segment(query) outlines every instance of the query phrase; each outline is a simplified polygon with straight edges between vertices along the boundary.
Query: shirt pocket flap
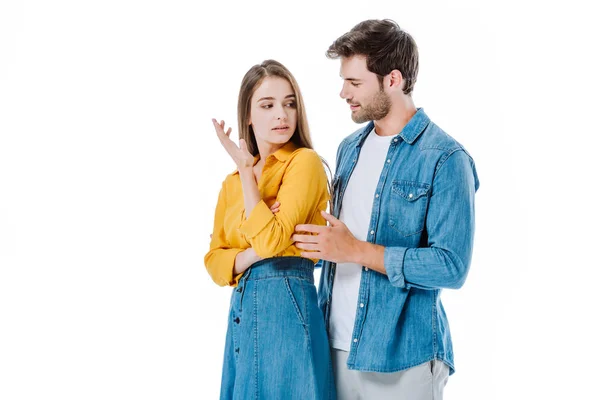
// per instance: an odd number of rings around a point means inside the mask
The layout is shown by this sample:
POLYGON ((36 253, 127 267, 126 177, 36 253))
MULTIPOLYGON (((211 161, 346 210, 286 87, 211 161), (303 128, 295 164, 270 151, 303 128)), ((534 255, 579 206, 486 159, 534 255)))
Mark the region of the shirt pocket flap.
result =
POLYGON ((406 200, 410 202, 415 201, 420 198, 428 195, 430 188, 430 184, 416 182, 410 181, 401 180, 399 181, 392 181, 392 192, 400 196, 406 200))

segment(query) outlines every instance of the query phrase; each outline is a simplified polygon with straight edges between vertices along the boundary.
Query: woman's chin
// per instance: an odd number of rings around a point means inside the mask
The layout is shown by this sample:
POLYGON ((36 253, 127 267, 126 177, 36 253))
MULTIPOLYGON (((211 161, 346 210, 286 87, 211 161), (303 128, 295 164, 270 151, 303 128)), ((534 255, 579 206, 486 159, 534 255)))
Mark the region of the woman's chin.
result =
POLYGON ((277 136, 272 136, 269 138, 271 143, 276 144, 284 144, 288 142, 291 138, 292 135, 275 135, 277 136))

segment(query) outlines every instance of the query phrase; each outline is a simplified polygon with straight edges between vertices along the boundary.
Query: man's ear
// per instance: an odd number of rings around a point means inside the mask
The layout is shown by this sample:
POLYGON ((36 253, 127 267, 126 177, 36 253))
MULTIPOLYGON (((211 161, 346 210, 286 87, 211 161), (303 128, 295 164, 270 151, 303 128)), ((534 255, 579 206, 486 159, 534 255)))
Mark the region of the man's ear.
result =
POLYGON ((404 85, 404 80, 402 74, 399 70, 395 69, 388 74, 390 78, 390 86, 392 87, 396 87, 402 89, 403 89, 404 85))

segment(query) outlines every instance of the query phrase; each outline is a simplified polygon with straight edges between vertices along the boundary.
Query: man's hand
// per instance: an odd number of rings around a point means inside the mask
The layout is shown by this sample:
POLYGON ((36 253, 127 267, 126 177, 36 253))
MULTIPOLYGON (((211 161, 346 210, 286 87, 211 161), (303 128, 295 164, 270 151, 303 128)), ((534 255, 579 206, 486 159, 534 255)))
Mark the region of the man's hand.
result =
POLYGON ((295 243, 296 247, 305 251, 301 253, 301 257, 316 259, 321 259, 337 263, 350 262, 355 262, 355 256, 361 242, 352 235, 347 226, 336 218, 324 211, 321 211, 321 215, 329 222, 328 226, 315 225, 311 224, 300 224, 295 227, 296 234, 292 235, 292 239, 295 243), (314 233, 317 235, 301 234, 303 232, 314 233))

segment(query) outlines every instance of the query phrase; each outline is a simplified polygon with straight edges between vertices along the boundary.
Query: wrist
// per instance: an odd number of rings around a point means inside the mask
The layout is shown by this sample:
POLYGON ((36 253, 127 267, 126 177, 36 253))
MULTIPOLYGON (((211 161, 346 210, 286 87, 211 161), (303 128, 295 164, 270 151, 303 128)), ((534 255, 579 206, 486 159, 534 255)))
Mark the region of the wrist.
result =
POLYGON ((255 176, 252 167, 243 167, 238 169, 242 186, 246 188, 250 188, 257 185, 256 177, 255 176))
POLYGON ((238 166, 238 171, 241 176, 254 176, 253 167, 251 166, 238 166))
POLYGON ((363 266, 364 262, 364 253, 368 250, 364 247, 367 243, 357 239, 354 239, 354 242, 351 247, 351 250, 348 255, 350 259, 349 262, 358 264, 363 266))
POLYGON ((256 254, 255 250, 251 247, 247 249, 248 255, 249 259, 250 257, 251 264, 261 260, 262 258, 256 254))

